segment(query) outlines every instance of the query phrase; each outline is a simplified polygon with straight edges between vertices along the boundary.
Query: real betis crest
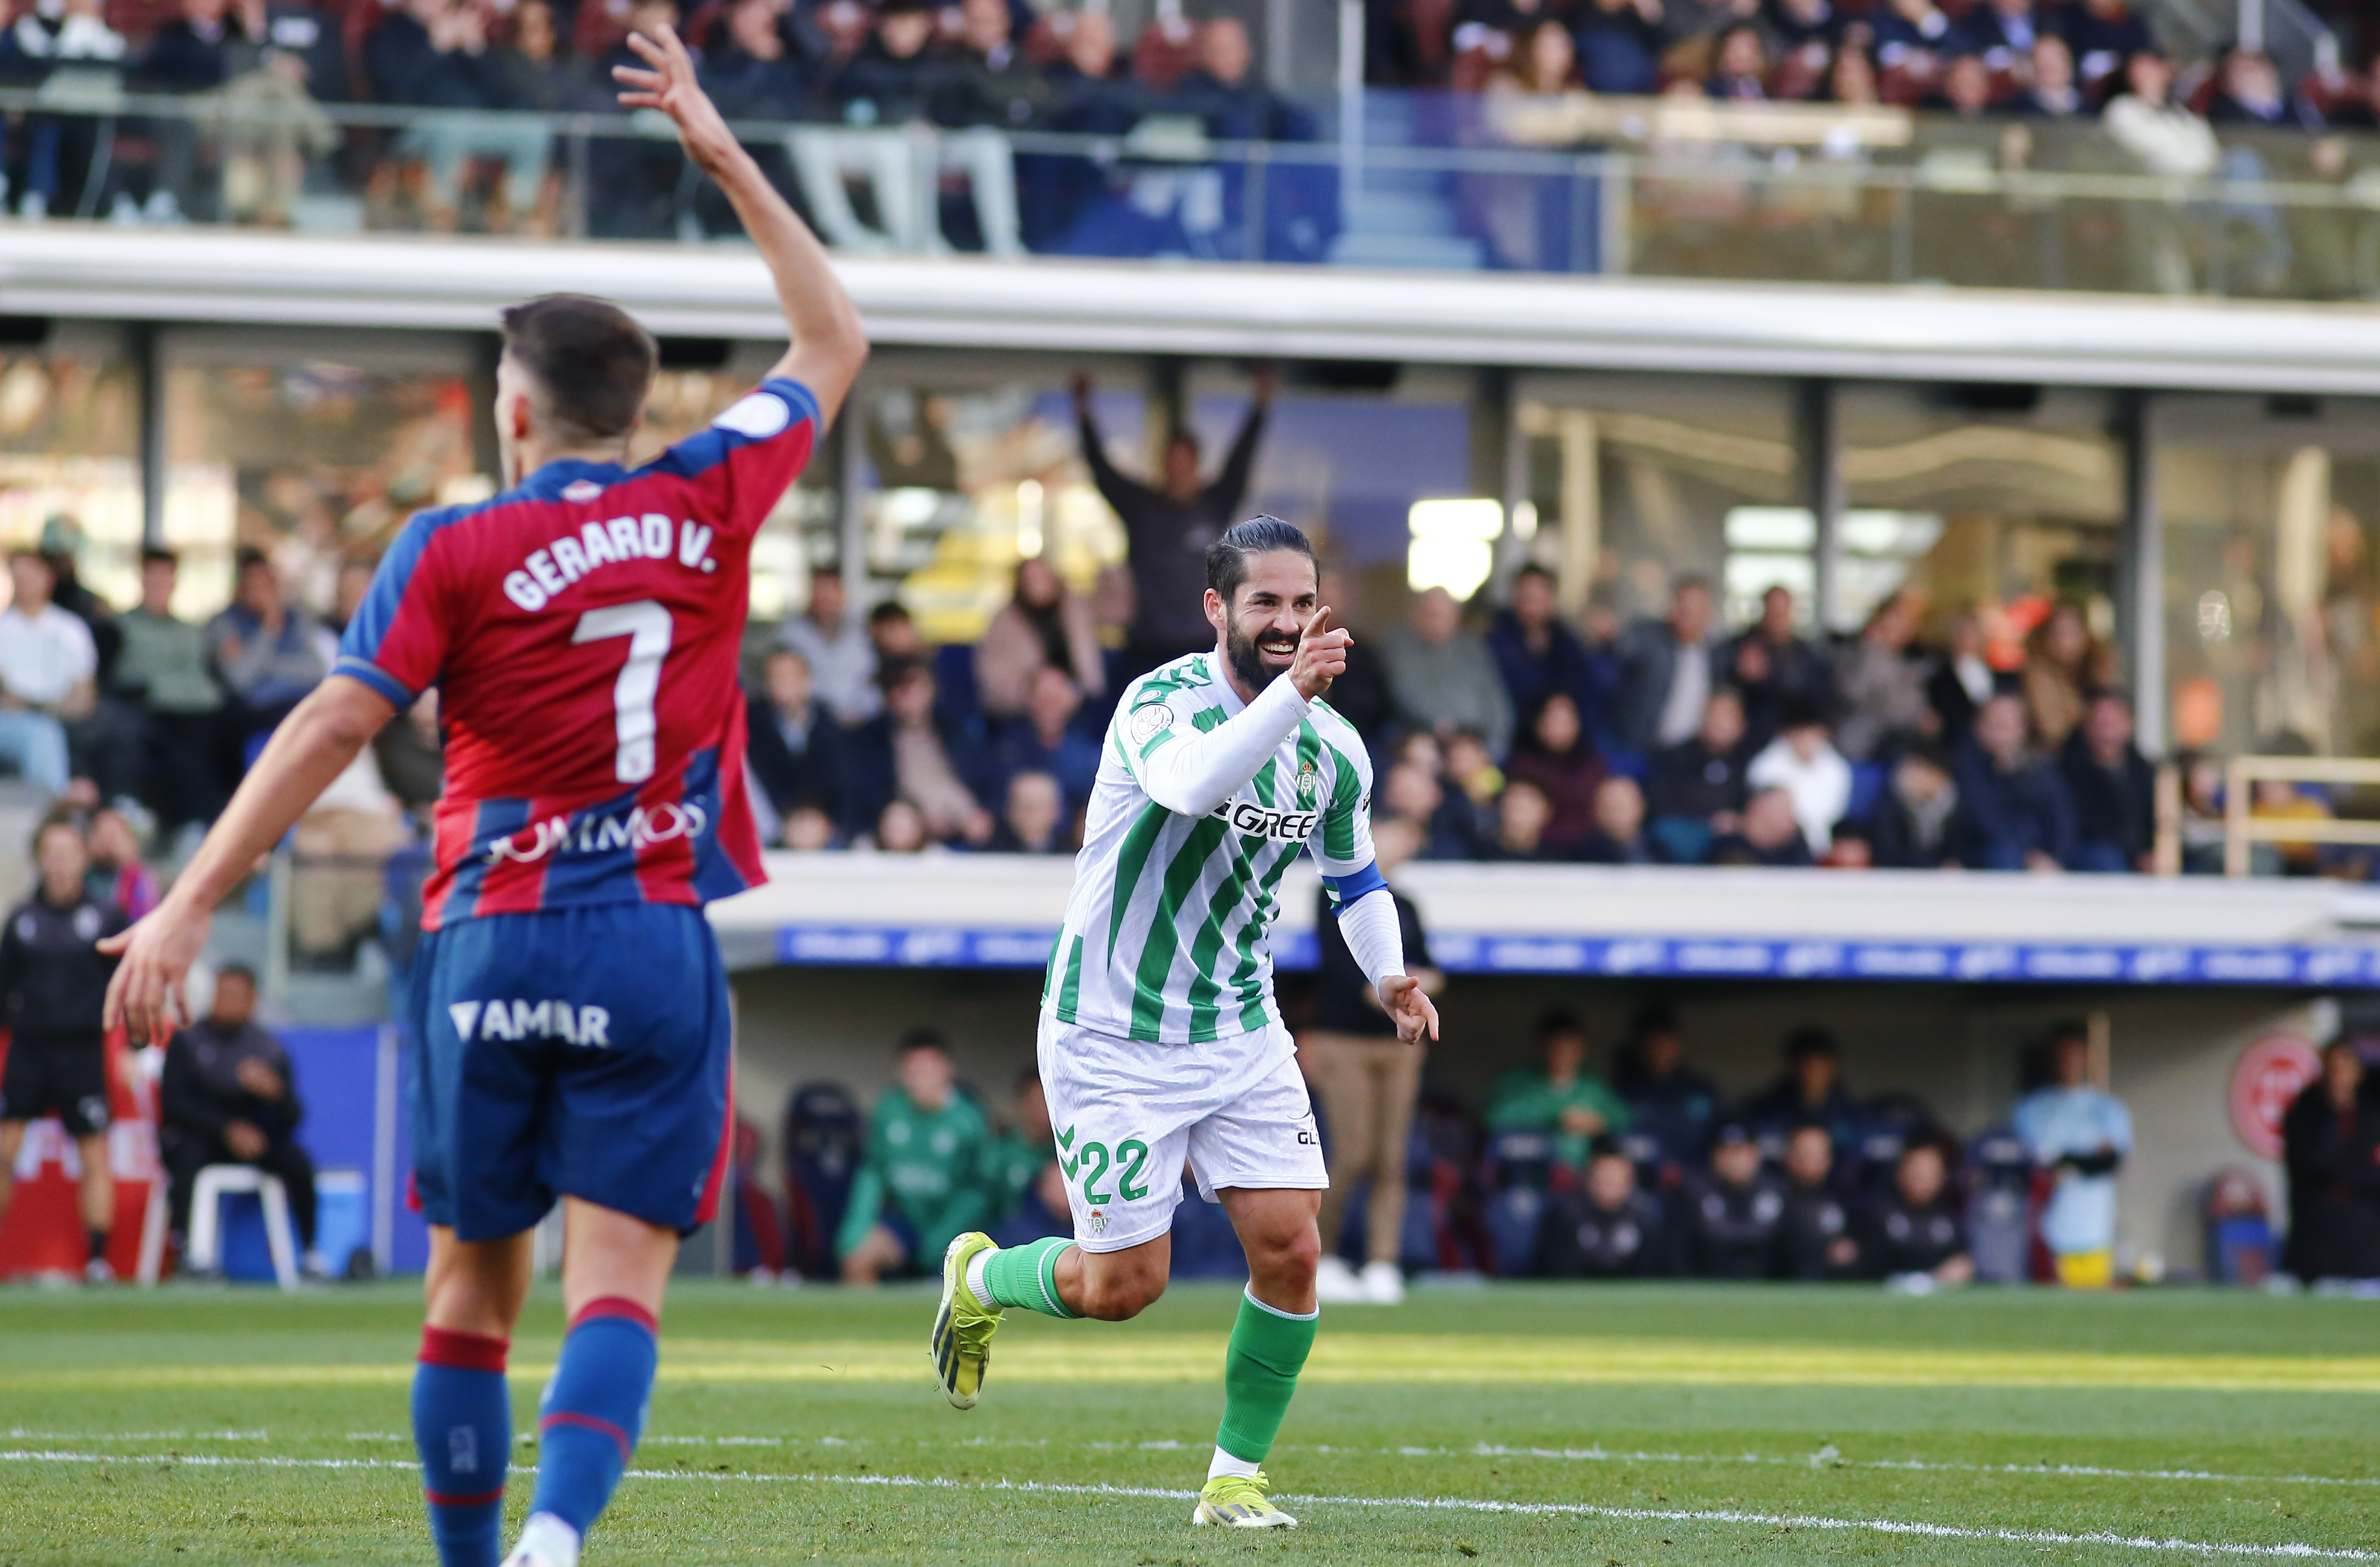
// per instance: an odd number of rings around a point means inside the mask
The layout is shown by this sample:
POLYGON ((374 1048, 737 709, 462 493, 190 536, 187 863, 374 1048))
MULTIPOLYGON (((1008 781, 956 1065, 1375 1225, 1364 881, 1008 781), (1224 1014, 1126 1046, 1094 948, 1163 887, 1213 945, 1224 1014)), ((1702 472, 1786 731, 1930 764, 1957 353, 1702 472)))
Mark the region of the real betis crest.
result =
POLYGON ((1313 804, 1318 786, 1318 772, 1315 764, 1309 760, 1302 766, 1296 779, 1296 794, 1300 805, 1309 807, 1313 804))

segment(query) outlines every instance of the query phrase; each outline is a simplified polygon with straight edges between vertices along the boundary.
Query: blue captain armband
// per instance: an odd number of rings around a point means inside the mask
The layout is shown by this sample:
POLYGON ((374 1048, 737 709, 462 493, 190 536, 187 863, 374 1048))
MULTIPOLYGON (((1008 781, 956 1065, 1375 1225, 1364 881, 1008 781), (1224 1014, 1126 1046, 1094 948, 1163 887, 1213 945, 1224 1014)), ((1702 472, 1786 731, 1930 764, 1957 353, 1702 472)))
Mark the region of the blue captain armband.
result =
POLYGON ((1384 890, 1387 884, 1375 861, 1367 864, 1359 871, 1345 877, 1324 877, 1321 881, 1332 898, 1332 911, 1335 916, 1342 913, 1357 900, 1373 892, 1384 890))

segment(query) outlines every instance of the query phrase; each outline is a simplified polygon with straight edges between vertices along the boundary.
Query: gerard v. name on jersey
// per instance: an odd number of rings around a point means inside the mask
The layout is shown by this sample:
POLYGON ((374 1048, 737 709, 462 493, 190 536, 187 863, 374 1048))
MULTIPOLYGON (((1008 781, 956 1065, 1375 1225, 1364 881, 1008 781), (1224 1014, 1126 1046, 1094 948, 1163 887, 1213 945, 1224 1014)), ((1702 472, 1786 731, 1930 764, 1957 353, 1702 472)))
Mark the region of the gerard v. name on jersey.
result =
POLYGON ((709 553, 714 529, 691 520, 674 522, 665 514, 649 513, 639 516, 624 516, 602 522, 588 522, 575 534, 563 534, 524 558, 522 567, 507 574, 501 584, 505 596, 526 612, 539 612, 574 582, 607 565, 641 559, 666 561, 674 554, 682 567, 709 573, 717 571, 717 562, 709 553))

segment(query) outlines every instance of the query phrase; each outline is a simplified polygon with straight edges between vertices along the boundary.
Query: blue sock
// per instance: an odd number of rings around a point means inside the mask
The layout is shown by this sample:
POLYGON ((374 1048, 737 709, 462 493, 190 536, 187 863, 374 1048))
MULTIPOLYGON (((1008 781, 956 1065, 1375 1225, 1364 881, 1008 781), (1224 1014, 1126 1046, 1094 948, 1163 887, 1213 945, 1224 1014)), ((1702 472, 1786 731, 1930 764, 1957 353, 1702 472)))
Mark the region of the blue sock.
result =
POLYGON ((411 1410, 431 1531, 443 1567, 495 1567, 499 1561, 504 1490, 512 1437, 510 1403, 504 1370, 507 1339, 426 1327, 412 1391, 411 1410))
POLYGON ((553 1514, 584 1536, 608 1503, 641 1434, 657 1362, 656 1320, 635 1302, 613 1295, 591 1302, 574 1318, 540 1406, 539 1473, 530 1512, 553 1514))

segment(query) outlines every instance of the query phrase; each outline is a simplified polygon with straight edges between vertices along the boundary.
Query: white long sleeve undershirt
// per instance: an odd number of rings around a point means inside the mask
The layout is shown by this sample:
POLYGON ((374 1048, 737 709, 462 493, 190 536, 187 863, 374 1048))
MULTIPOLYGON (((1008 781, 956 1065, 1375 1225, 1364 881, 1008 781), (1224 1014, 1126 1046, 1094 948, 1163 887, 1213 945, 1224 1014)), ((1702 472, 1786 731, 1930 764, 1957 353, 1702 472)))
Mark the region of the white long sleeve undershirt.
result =
POLYGON ((1275 679, 1239 713, 1205 734, 1184 735, 1159 747, 1140 763, 1142 785, 1151 800, 1180 815, 1207 816, 1246 785, 1308 714, 1311 706, 1285 674, 1275 679))
POLYGON ((1392 895, 1385 887, 1378 887, 1344 905, 1338 912, 1339 929, 1357 964, 1376 987, 1385 977, 1403 975, 1406 971, 1402 947, 1400 924, 1392 895))

